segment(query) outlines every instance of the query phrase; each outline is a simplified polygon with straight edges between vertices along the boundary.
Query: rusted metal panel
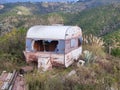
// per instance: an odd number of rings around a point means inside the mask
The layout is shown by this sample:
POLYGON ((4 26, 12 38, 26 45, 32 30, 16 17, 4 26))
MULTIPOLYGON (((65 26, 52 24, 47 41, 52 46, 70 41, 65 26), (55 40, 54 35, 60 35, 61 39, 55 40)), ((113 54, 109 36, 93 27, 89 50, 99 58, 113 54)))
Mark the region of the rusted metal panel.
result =
POLYGON ((50 58, 51 63, 55 65, 54 63, 63 64, 64 64, 64 54, 53 54, 49 53, 37 52, 24 52, 26 59, 27 62, 36 61, 39 59, 37 58, 43 58, 41 59, 46 58, 50 58))
POLYGON ((52 65, 55 66, 64 66, 64 54, 60 55, 56 54, 53 54, 51 57, 52 61, 52 65))
POLYGON ((36 55, 36 53, 30 52, 25 52, 24 50, 25 59, 26 57, 26 62, 37 61, 38 59, 36 55))
POLYGON ((66 54, 65 55, 65 67, 67 67, 71 65, 74 61, 74 60, 78 59, 82 52, 82 47, 78 47, 80 48, 73 50, 70 52, 66 54))
POLYGON ((38 68, 41 69, 41 67, 43 71, 46 71, 51 69, 53 65, 54 66, 64 66, 64 55, 52 54, 51 53, 49 57, 47 53, 46 55, 42 54, 40 55, 39 53, 38 62, 38 68), (46 58, 46 56, 47 56, 47 57, 46 58))
POLYGON ((26 39, 27 42, 26 51, 24 51, 24 54, 26 58, 27 63, 28 62, 37 61, 39 65, 37 66, 40 67, 40 63, 45 63, 45 67, 49 66, 48 67, 52 65, 53 66, 63 66, 67 67, 71 65, 73 63, 74 59, 78 59, 78 58, 81 53, 82 49, 81 44, 79 40, 80 37, 82 37, 82 33, 81 28, 80 28, 76 26, 34 26, 29 29, 27 33, 26 39), (30 37, 30 41, 28 39, 29 39, 30 37), (32 45, 27 45, 30 44, 32 45), (48 62, 50 63, 47 63, 48 62))

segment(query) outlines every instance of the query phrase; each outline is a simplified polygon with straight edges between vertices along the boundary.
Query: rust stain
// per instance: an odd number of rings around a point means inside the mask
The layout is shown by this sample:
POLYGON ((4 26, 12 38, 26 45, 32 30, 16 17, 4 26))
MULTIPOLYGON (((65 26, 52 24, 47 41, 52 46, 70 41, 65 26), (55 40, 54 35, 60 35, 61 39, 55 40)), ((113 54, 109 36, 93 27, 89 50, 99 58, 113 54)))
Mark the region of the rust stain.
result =
POLYGON ((64 65, 64 63, 62 62, 64 59, 64 55, 55 54, 51 54, 45 53, 47 54, 39 52, 34 53, 36 52, 24 52, 26 59, 27 62, 36 61, 39 59, 37 58, 44 58, 42 59, 46 58, 50 58, 51 63, 56 66, 64 65))
MULTIPOLYGON (((49 64, 45 62, 48 60, 49 57, 49 60, 53 67, 54 66, 64 66, 66 67, 70 66, 73 61, 77 58, 78 58, 81 53, 82 49, 79 48, 81 48, 81 44, 82 42, 80 43, 82 35, 82 32, 80 28, 78 27, 74 27, 74 26, 72 27, 67 28, 69 27, 65 28, 64 27, 65 31, 62 35, 61 34, 57 40, 56 38, 56 34, 51 32, 50 35, 50 37, 46 36, 47 35, 42 35, 40 31, 40 34, 36 34, 39 36, 32 37, 31 35, 34 33, 34 29, 33 28, 33 32, 32 34, 28 32, 30 34, 27 34, 26 41, 26 52, 24 52, 25 58, 26 56, 26 61, 29 62, 34 61, 41 62, 38 64, 42 63, 49 64), (54 36, 54 38, 51 37, 54 36)), ((55 31, 59 30, 57 29, 52 26, 51 26, 55 31)), ((45 28, 46 30, 46 27, 45 28)))
POLYGON ((64 67, 64 64, 62 64, 58 62, 52 61, 52 65, 55 66, 59 66, 64 67))

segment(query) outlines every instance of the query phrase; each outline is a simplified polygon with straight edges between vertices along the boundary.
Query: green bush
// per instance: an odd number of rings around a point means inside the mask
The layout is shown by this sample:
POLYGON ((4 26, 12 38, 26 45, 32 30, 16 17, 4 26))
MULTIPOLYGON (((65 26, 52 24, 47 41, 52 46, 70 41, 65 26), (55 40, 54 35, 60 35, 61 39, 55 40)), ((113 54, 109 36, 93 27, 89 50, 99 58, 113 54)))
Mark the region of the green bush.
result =
POLYGON ((112 50, 111 54, 116 57, 120 57, 120 48, 116 48, 112 49, 112 50))
POLYGON ((1 63, 0 67, 0 71, 5 70, 7 70, 16 69, 14 68, 24 64, 24 60, 23 51, 25 47, 25 38, 26 30, 24 28, 20 28, 18 29, 14 29, 10 32, 5 34, 5 35, 0 37, 0 63, 1 63), (7 64, 9 65, 6 65, 7 64))

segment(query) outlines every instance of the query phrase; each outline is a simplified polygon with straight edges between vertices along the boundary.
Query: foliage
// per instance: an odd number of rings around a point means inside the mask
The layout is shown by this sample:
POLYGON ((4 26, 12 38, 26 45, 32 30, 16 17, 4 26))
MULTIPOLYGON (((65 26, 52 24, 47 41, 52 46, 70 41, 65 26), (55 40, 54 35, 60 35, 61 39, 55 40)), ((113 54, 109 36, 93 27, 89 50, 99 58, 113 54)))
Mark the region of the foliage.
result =
POLYGON ((80 67, 72 66, 72 67, 60 70, 58 69, 53 69, 53 71, 51 71, 43 73, 34 72, 26 74, 25 77, 26 81, 26 85, 27 85, 29 90, 82 90, 110 90, 111 88, 115 88, 115 89, 120 88, 120 62, 119 58, 117 58, 113 57, 107 60, 106 58, 107 58, 103 45, 104 44, 108 45, 109 43, 114 47, 112 50, 112 55, 120 57, 119 41, 120 39, 119 27, 120 25, 120 17, 119 12, 120 8, 119 4, 113 4, 111 5, 89 9, 79 13, 75 14, 54 13, 43 15, 38 15, 20 16, 15 14, 17 13, 13 12, 12 11, 12 16, 10 12, 0 15, 0 19, 2 24, 2 26, 0 26, 0 33, 5 32, 0 38, 0 72, 5 69, 6 70, 10 71, 14 69, 16 69, 20 66, 24 64, 24 60, 23 51, 25 47, 25 36, 26 30, 23 28, 19 28, 22 27, 28 28, 34 25, 43 24, 41 25, 50 24, 57 23, 63 23, 67 25, 77 25, 81 27, 83 31, 83 34, 86 34, 86 36, 83 36, 83 50, 88 50, 93 53, 93 57, 98 57, 96 58, 91 58, 91 61, 96 61, 93 63, 87 64, 86 66, 80 67), (76 74, 70 77, 67 76, 68 74, 73 68, 76 72, 76 74), (99 37, 100 36, 105 39, 103 43, 103 39, 99 37), (92 33, 93 35, 88 35, 92 33))
POLYGON ((14 69, 18 69, 21 64, 23 64, 23 61, 18 58, 17 57, 10 54, 0 54, 0 64, 1 62, 0 69, 0 74, 3 70, 8 71, 13 71, 14 69))
POLYGON ((72 15, 72 17, 67 17, 65 18, 69 21, 66 22, 66 24, 77 25, 81 27, 83 29, 84 33, 90 34, 91 33, 98 36, 102 36, 107 34, 114 30, 115 28, 115 30, 119 28, 119 9, 120 7, 113 4, 114 5, 111 5, 100 7, 95 8, 86 10, 75 15, 72 15))
POLYGON ((23 51, 25 47, 25 36, 26 30, 23 28, 21 28, 17 30, 15 29, 1 37, 0 38, 0 60, 1 66, 0 64, 1 68, 0 69, 4 69, 6 68, 7 70, 7 67, 10 71, 10 68, 14 68, 13 69, 17 66, 21 65, 25 62, 23 61, 24 59, 22 50, 23 51), (8 63, 10 65, 4 65, 8 63))
POLYGON ((94 36, 88 36, 88 38, 92 38, 90 42, 91 43, 84 43, 84 49, 86 49, 86 46, 89 46, 88 50, 89 50, 95 54, 98 58, 95 59, 95 62, 88 64, 84 66, 78 67, 76 67, 76 65, 69 68, 64 69, 60 70, 62 68, 56 69, 51 70, 53 71, 43 72, 45 73, 34 72, 25 76, 26 80, 26 85, 28 86, 28 90, 111 90, 111 88, 115 89, 116 90, 119 88, 120 88, 119 84, 120 80, 119 78, 120 76, 120 63, 119 59, 115 58, 110 58, 112 59, 108 60, 105 58, 107 57, 101 54, 100 53, 104 53, 105 54, 103 50, 103 45, 100 43, 103 43, 103 40, 99 40, 101 39, 94 36), (76 72, 74 75, 70 76, 68 76, 70 70, 75 70, 76 72), (98 50, 98 52, 98 53, 94 53, 97 52, 94 50, 98 50), (97 38, 95 39, 93 41, 93 38, 97 38), (100 48, 100 52, 98 49, 100 48), (96 42, 99 41, 99 43, 96 42), (95 43, 92 42, 94 41, 95 43))
POLYGON ((48 20, 49 24, 63 24, 64 20, 63 20, 62 16, 58 15, 60 14, 52 13, 54 14, 50 14, 48 17, 48 20))
POLYGON ((113 48, 111 54, 116 57, 120 57, 120 48, 113 48))
POLYGON ((89 34, 91 35, 83 35, 83 50, 87 50, 91 52, 92 54, 92 55, 91 59, 95 59, 95 57, 99 57, 104 58, 105 57, 104 46, 104 42, 100 37, 96 37, 96 36, 89 34))
POLYGON ((118 47, 120 47, 120 29, 117 30, 119 31, 114 31, 114 32, 105 36, 104 35, 104 40, 106 43, 106 44, 115 48, 118 47))
MULTIPOLYGON (((109 60, 111 61, 104 59, 101 60, 86 66, 76 67, 75 66, 70 69, 74 69, 76 72, 76 74, 71 76, 67 76, 69 72, 68 70, 65 74, 64 72, 68 69, 63 69, 58 71, 57 69, 53 69, 52 71, 44 72, 45 73, 35 72, 37 71, 30 73, 29 72, 26 76, 25 74, 26 82, 27 87, 28 85, 28 90, 111 90, 111 88, 114 88, 116 90, 119 88, 120 88, 119 84, 120 80, 119 78, 120 74, 120 68, 119 64, 120 64, 119 60, 115 59, 116 60, 109 60)), ((61 69, 60 67, 59 69, 61 69)))
MULTIPOLYGON (((65 24, 76 25, 80 26, 82 28, 83 34, 89 35, 87 34, 92 34, 96 36, 100 37, 104 40, 105 44, 104 42, 107 52, 109 47, 116 48, 116 47, 120 48, 120 35, 119 31, 120 33, 119 27, 120 29, 120 17, 119 13, 120 5, 118 2, 118 4, 114 4, 108 5, 101 7, 94 8, 85 10, 79 13, 80 14, 68 15, 63 15, 66 17, 65 20, 65 24)), ((97 47, 96 45, 95 47, 97 47)), ((90 48, 89 46, 88 48, 90 48)), ((95 51, 97 51, 96 49, 95 51)))
POLYGON ((0 42, 1 52, 4 53, 10 53, 14 55, 16 54, 17 55, 21 54, 19 52, 19 50, 23 49, 23 48, 25 45, 25 33, 26 33, 25 29, 20 28, 19 30, 13 29, 13 30, 2 37, 0 37, 0 42), (16 53, 17 52, 19 53, 16 53))
POLYGON ((59 76, 54 78, 51 78, 53 77, 49 74, 51 73, 52 75, 53 72, 39 73, 35 71, 33 75, 32 72, 30 75, 30 73, 26 75, 25 76, 27 82, 26 83, 28 86, 28 90, 57 90, 55 89, 59 90, 63 90, 63 84, 59 76))

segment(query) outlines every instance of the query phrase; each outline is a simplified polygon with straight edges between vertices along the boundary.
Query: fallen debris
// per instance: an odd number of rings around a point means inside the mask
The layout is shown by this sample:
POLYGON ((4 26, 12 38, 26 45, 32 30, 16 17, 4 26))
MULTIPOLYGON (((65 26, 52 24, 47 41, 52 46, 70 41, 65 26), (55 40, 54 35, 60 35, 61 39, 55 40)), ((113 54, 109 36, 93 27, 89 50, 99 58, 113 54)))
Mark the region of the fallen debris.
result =
POLYGON ((22 75, 18 75, 15 81, 15 82, 14 86, 12 90, 26 90, 26 87, 24 77, 22 75))
POLYGON ((32 72, 33 70, 33 66, 24 66, 26 67, 21 67, 20 72, 19 70, 20 74, 28 73, 26 72, 32 72))
POLYGON ((74 63, 74 60, 77 60, 81 54, 82 52, 82 31, 80 27, 76 26, 68 26, 54 25, 50 26, 44 25, 36 25, 38 26, 33 26, 27 31, 26 38, 26 48, 24 52, 23 50, 26 60, 27 63, 37 62, 38 68, 39 69, 43 70, 41 71, 46 71, 50 69, 52 66, 55 67, 68 67, 74 63), (37 29, 37 33, 36 31, 37 29), (62 33, 59 33, 60 32, 62 33))
POLYGON ((11 73, 9 73, 5 71, 4 70, 0 76, 0 90, 25 90, 25 82, 23 77, 21 77, 18 71, 15 70, 11 73))
POLYGON ((76 74, 76 72, 77 71, 73 70, 69 73, 68 73, 67 77, 69 77, 76 74))
POLYGON ((4 71, 3 72, 0 77, 0 83, 1 81, 0 90, 12 90, 12 88, 18 73, 15 69, 12 73, 8 73, 4 71))
POLYGON ((77 67, 84 66, 85 62, 84 60, 79 60, 77 63, 77 67))

